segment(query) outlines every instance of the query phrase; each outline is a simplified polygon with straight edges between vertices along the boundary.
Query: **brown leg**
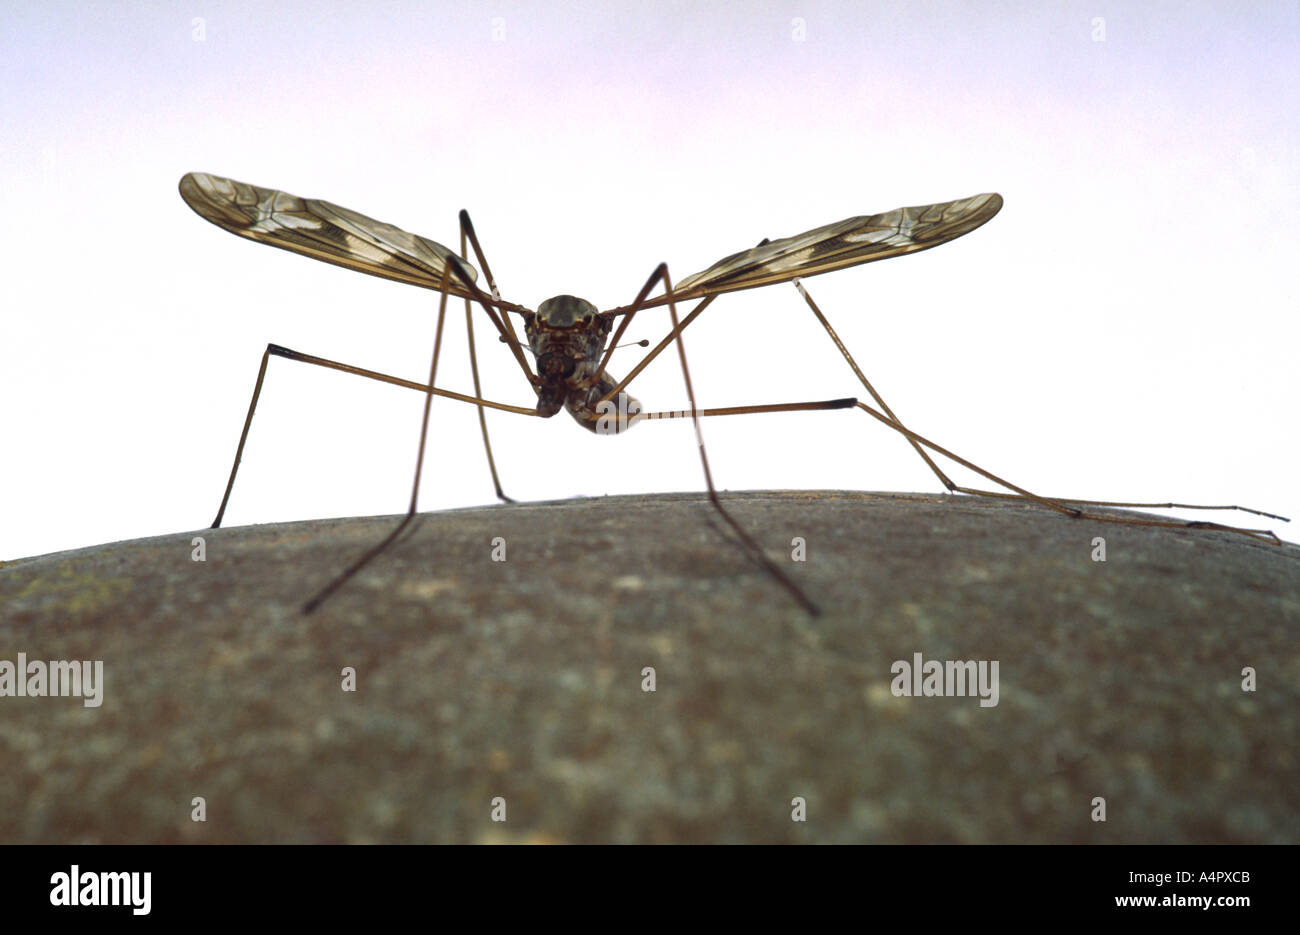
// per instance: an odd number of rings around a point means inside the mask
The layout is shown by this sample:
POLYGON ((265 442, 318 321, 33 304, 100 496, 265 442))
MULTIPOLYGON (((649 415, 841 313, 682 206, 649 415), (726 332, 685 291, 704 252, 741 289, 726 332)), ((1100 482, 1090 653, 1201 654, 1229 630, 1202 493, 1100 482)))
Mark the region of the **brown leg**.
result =
MULTIPOLYGON (((717 296, 712 294, 702 301, 651 351, 635 366, 629 374, 614 386, 598 403, 609 401, 614 398, 672 342, 682 330, 699 316, 714 300, 717 296)), ((630 307, 629 311, 622 313, 624 318, 610 340, 608 348, 596 373, 604 373, 614 350, 653 285, 653 277, 630 307)), ((768 242, 765 238, 759 245, 760 247, 768 242)))
MULTIPOLYGON (((1091 519, 1103 522, 1141 526, 1210 528, 1237 533, 1277 545, 1282 543, 1270 530, 1235 527, 1211 522, 1195 521, 1156 520, 1110 516, 1087 512, 1069 505, 1073 503, 1090 503, 1085 501, 1041 497, 1002 479, 908 429, 882 413, 859 401, 857 406, 879 421, 913 441, 968 468, 986 478, 1015 492, 1014 494, 992 493, 961 487, 954 488, 959 492, 1029 500, 1074 517, 1091 519)), ((1213 509, 1204 506, 1195 508, 1213 509)))
POLYGON ((628 420, 632 423, 647 420, 654 420, 748 414, 798 411, 815 411, 851 408, 859 404, 855 398, 842 398, 834 400, 754 405, 697 410, 669 411, 636 414, 628 420))
POLYGON ((1078 499, 1070 497, 1049 497, 1036 495, 956 456, 916 435, 904 426, 868 381, 843 343, 801 282, 795 279, 795 286, 870 395, 883 410, 883 414, 860 402, 859 407, 904 436, 949 491, 972 495, 1031 500, 1073 516, 1084 516, 1102 521, 1138 525, 1181 527, 1207 527, 1236 532, 1275 543, 1279 541, 1272 532, 1197 521, 1164 521, 1129 519, 1086 513, 1070 505, 1151 508, 1177 508, 1207 510, 1231 509, 1289 522, 1285 517, 1242 506, 1222 506, 1170 503, 1147 503, 1078 499), (961 486, 952 481, 938 466, 923 448, 928 448, 973 470, 988 479, 1014 492, 1008 493, 961 486))
MULTIPOLYGON (((465 280, 465 285, 475 295, 499 333, 502 341, 508 344, 525 377, 531 385, 536 386, 536 377, 523 356, 523 346, 519 340, 507 313, 503 311, 499 319, 496 311, 485 299, 480 290, 472 283, 465 280)), ((477 259, 488 282, 492 299, 500 301, 500 294, 488 263, 482 249, 467 211, 463 210, 459 213, 459 220, 462 232, 462 254, 464 250, 464 242, 466 238, 473 247, 477 259)))
MULTIPOLYGON (((504 494, 497 471, 490 443, 484 406, 479 405, 477 409, 485 451, 496 495, 501 501, 513 503, 513 499, 504 494)), ((471 300, 467 297, 465 301, 465 314, 470 362, 474 387, 474 395, 481 398, 482 394, 476 354, 471 300)), ((467 256, 466 234, 472 234, 473 229, 466 212, 462 212, 461 251, 462 258, 467 256)), ((474 245, 479 255, 494 296, 499 293, 475 236, 474 245)), ((509 328, 509 315, 504 315, 505 321, 509 328)), ((509 329, 513 336, 513 329, 509 329)))
POLYGON ((429 416, 433 397, 448 294, 446 290, 450 274, 450 266, 444 276, 429 379, 426 389, 426 395, 412 492, 407 514, 393 531, 377 545, 369 550, 304 605, 303 614, 311 614, 327 598, 387 548, 415 518, 427 435, 429 416))
MULTIPOLYGON (((724 520, 733 530, 754 559, 760 563, 791 595, 810 615, 817 616, 821 611, 794 582, 765 554, 761 548, 722 505, 713 483, 699 421, 699 410, 696 404, 681 334, 684 325, 678 318, 672 294, 672 287, 666 264, 660 264, 647 282, 633 306, 640 303, 657 281, 662 281, 668 298, 668 306, 673 326, 670 337, 675 339, 691 409, 691 413, 710 501, 724 520)), ((706 299, 692 314, 699 313, 710 300, 706 299)))
MULTIPOLYGON (((427 393, 430 389, 427 385, 327 359, 299 352, 273 344, 268 344, 261 361, 258 375, 227 486, 212 528, 218 528, 221 524, 240 463, 255 410, 263 384, 269 357, 274 356, 336 370, 427 393)), ((514 406, 434 387, 433 394, 439 396, 490 408, 537 417, 535 407, 514 406)))

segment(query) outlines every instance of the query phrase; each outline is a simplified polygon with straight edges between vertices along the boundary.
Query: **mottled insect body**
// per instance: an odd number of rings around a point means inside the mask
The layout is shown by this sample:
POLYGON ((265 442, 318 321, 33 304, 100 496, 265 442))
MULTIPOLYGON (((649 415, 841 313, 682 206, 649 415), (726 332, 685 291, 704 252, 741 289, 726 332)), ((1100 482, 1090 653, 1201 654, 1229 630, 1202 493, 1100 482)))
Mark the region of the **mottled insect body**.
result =
POLYGON ((599 369, 613 322, 588 301, 569 295, 561 295, 542 301, 536 312, 524 315, 525 333, 536 359, 538 400, 537 415, 549 418, 565 407, 581 426, 599 434, 614 434, 629 427, 641 411, 641 403, 621 389, 615 399, 600 405, 603 399, 618 383, 599 369), (621 417, 614 420, 608 418, 611 405, 621 417))
POLYGON ((1123 518, 1086 512, 1082 506, 1174 507, 1240 510, 1281 520, 1275 515, 1240 506, 1208 507, 1193 504, 1120 502, 1043 497, 1013 484, 929 440, 904 425, 875 390, 800 280, 830 271, 932 248, 974 231, 997 214, 1004 203, 997 193, 855 217, 735 253, 673 285, 666 264, 659 264, 631 305, 600 311, 588 301, 565 294, 544 300, 536 310, 502 300, 467 213, 460 212, 461 256, 438 243, 333 204, 202 173, 190 173, 180 180, 181 197, 203 218, 239 236, 375 276, 423 287, 442 294, 429 380, 418 382, 267 344, 224 497, 212 527, 220 526, 233 487, 270 356, 303 362, 418 391, 425 395, 425 414, 408 515, 397 528, 305 605, 308 613, 397 538, 415 515, 431 401, 437 396, 477 406, 487 459, 498 498, 505 499, 488 439, 485 409, 549 418, 566 408, 578 424, 597 434, 616 434, 643 419, 692 418, 710 501, 752 557, 809 612, 817 607, 724 508, 712 481, 699 424, 700 417, 857 408, 904 437, 938 479, 952 493, 1026 499, 1074 517, 1146 526, 1202 526, 1224 529, 1275 544, 1280 540, 1269 530, 1149 518, 1123 518), (696 406, 681 332, 720 294, 791 281, 878 408, 855 398, 701 409, 696 406), (483 398, 475 355, 470 302, 476 301, 514 357, 536 400, 523 407, 483 398), (690 409, 647 413, 625 389, 657 355, 676 344, 690 409), (437 385, 438 360, 448 296, 464 298, 474 394, 450 391, 437 385), (640 311, 667 305, 672 330, 619 381, 604 369, 630 322, 640 311), (952 460, 1011 492, 990 491, 956 484, 939 466, 931 454, 952 460), (488 291, 477 286, 478 271, 466 261, 470 244, 487 280, 488 291), (678 319, 676 303, 701 299, 688 316, 678 319), (510 314, 522 316, 525 342, 519 339, 510 314), (535 370, 524 357, 527 350, 533 354, 535 370))

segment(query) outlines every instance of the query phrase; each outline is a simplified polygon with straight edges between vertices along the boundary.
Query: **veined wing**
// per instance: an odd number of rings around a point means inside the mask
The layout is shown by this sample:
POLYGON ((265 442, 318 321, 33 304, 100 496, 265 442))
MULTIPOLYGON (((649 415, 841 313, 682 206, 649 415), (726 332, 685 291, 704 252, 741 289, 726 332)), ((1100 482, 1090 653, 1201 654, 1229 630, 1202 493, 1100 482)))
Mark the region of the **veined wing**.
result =
MULTIPOLYGON (((181 197, 198 215, 236 235, 368 274, 435 290, 440 289, 448 262, 461 264, 471 282, 477 279, 476 272, 469 264, 438 243, 322 200, 305 199, 277 190, 268 189, 204 173, 188 173, 178 183, 181 197)), ((464 284, 453 271, 447 291, 462 296, 468 295, 464 284)))
MULTIPOLYGON (((783 282, 934 247, 974 230, 992 218, 1002 208, 1002 197, 994 192, 940 204, 901 208, 875 215, 851 218, 728 256, 703 271, 687 277, 674 285, 674 298, 684 300, 783 282)), ((642 307, 665 304, 665 296, 657 296, 642 307)))

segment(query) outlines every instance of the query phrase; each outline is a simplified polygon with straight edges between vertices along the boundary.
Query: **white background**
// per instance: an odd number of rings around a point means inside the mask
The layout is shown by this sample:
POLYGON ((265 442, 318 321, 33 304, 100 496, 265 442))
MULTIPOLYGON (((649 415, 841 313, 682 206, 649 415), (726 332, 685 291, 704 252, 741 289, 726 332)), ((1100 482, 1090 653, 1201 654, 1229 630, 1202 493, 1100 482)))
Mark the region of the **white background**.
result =
MULTIPOLYGON (((349 272, 235 238, 195 216, 175 192, 181 174, 201 170, 338 203, 455 247, 457 209, 469 208, 506 297, 532 307, 554 293, 576 293, 605 308, 627 303, 660 260, 680 279, 739 249, 847 217, 998 190, 1007 206, 986 228, 932 251, 814 278, 806 283, 882 394, 913 429, 1042 494, 1240 503, 1300 516, 1296 463, 1299 6, 1295 3, 795 3, 513 4, 7 3, 0 11, 0 560, 208 525, 220 499, 262 351, 268 341, 418 380, 427 375, 436 305, 433 293, 349 272)), ((273 359, 226 525, 405 510, 423 401, 416 393, 273 359)), ((862 392, 791 286, 725 295, 685 335, 701 406, 834 398, 862 392)), ((907 445, 859 411, 714 419, 704 425, 715 477, 721 488, 941 489, 907 445)), ((591 437, 563 413, 550 420, 489 414, 503 485, 518 500, 703 488, 688 424, 644 424, 618 439, 591 437)), ((473 408, 437 400, 421 509, 493 502, 473 408)), ((482 365, 489 397, 530 406, 533 397, 479 312, 482 365)), ((686 405, 675 355, 665 354, 631 388, 650 410, 686 405)), ((439 385, 469 391, 462 306, 454 304, 439 385)), ((668 327, 665 309, 639 317, 629 337, 659 339, 668 327)), ((625 374, 638 351, 618 351, 610 371, 625 374)))

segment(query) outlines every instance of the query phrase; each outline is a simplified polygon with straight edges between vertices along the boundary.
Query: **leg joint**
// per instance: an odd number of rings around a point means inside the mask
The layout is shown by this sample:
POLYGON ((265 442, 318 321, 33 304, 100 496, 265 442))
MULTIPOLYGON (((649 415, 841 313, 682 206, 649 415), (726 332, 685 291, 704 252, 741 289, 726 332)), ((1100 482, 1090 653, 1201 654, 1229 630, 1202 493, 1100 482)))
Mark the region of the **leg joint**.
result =
POLYGON ((315 359, 309 356, 285 347, 272 343, 268 343, 266 353, 275 356, 279 356, 287 359, 303 361, 315 359))

